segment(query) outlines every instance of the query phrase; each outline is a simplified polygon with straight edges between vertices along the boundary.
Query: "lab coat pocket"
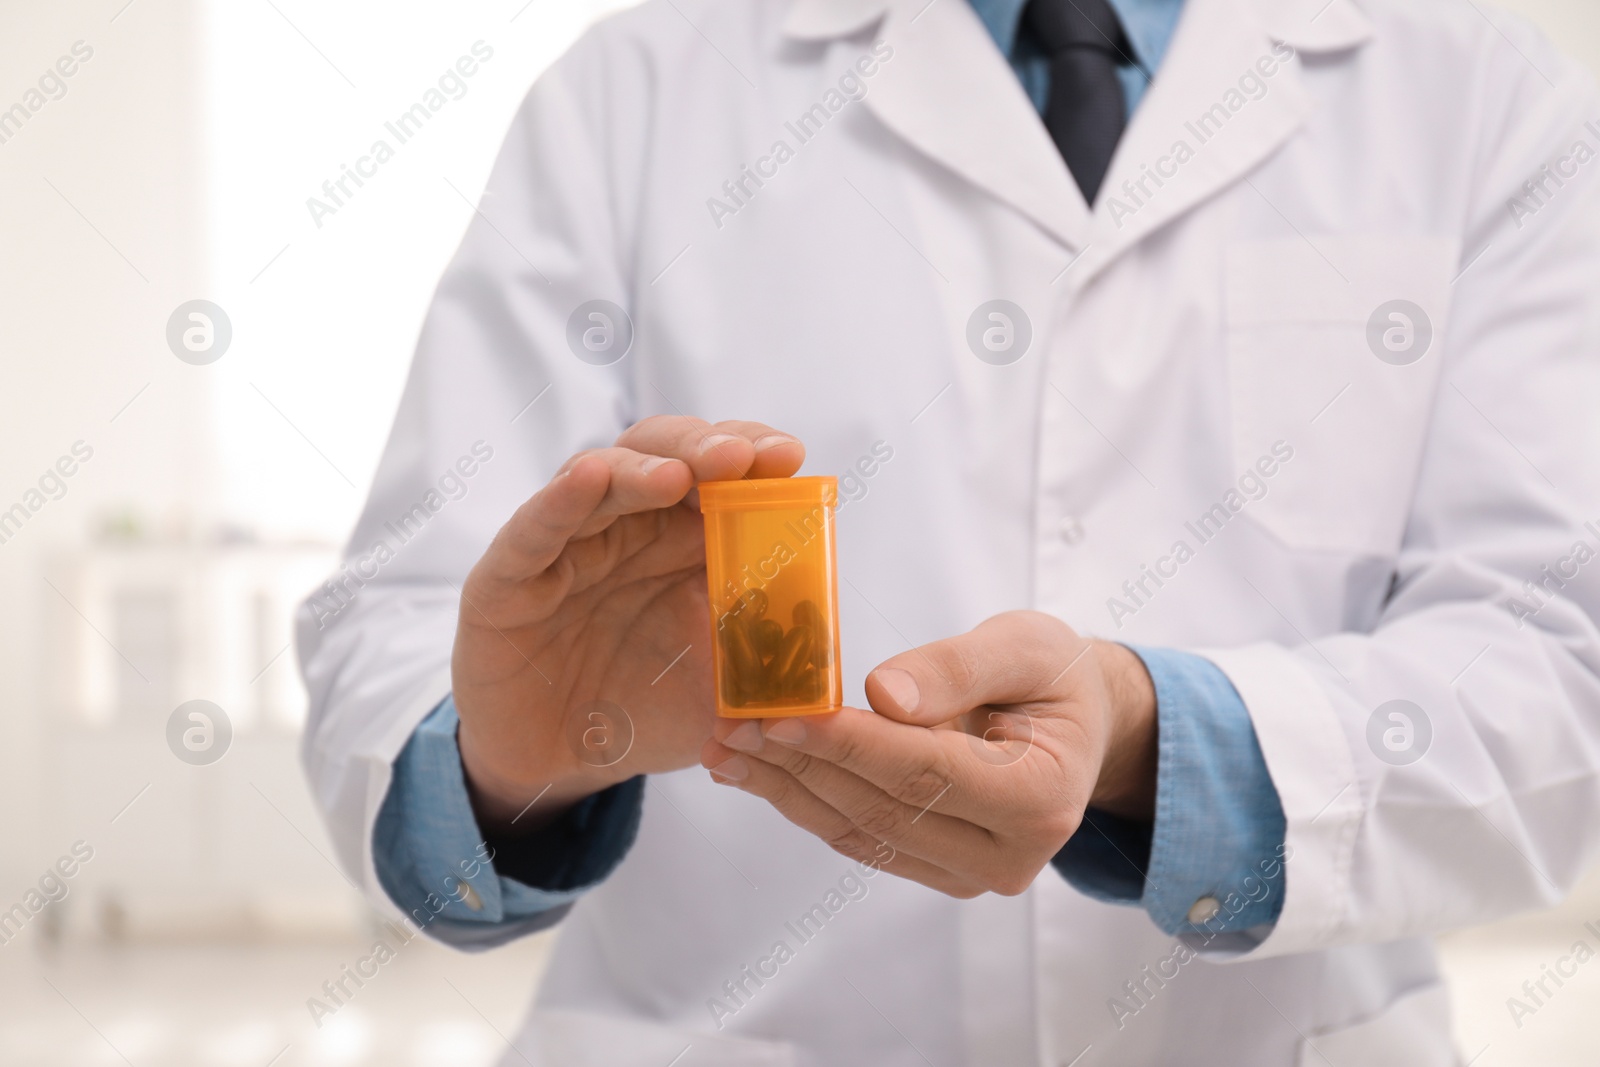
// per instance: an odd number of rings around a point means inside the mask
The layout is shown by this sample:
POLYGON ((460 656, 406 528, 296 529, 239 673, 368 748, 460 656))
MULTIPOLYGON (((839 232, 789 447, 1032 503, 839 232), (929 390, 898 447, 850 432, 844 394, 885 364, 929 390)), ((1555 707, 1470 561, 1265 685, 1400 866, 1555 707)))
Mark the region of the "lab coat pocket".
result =
POLYGON ((650 1022, 635 1016, 625 1017, 563 1009, 541 1008, 533 1010, 514 1045, 500 1061, 500 1067, 665 1067, 669 1063, 679 1067, 794 1067, 796 1055, 789 1043, 733 1037, 650 1022))
POLYGON ((1308 237, 1239 243, 1227 249, 1224 278, 1234 460, 1238 469, 1257 468, 1266 496, 1250 503, 1245 513, 1290 547, 1376 555, 1392 555, 1400 545, 1439 376, 1453 271, 1459 247, 1456 241, 1424 237, 1308 237))
POLYGON ((1442 984, 1432 983, 1405 993, 1374 1016, 1345 1027, 1314 1034, 1302 1040, 1297 1067, 1455 1067, 1459 1062, 1451 1043, 1450 1007, 1447 992, 1442 984))

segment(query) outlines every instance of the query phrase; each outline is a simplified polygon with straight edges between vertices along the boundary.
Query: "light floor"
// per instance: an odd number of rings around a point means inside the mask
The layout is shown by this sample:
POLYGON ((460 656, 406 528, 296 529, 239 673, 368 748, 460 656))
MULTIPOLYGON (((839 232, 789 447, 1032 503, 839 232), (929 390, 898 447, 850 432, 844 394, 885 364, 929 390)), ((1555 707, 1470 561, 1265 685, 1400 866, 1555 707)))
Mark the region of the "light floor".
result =
POLYGON ((465 956, 418 938, 403 949, 341 1007, 316 1025, 305 1001, 371 949, 361 942, 285 946, 145 946, 116 949, 67 947, 50 955, 17 943, 0 948, 0 1065, 8 1067, 328 1067, 489 1067, 497 1061, 521 1016, 548 950, 549 938, 537 937, 487 954, 465 956))
MULTIPOLYGON (((117 949, 76 946, 43 953, 20 941, 0 948, 0 1066, 18 1067, 491 1067, 505 1049, 547 954, 549 938, 542 936, 483 955, 460 955, 419 939, 407 946, 338 1011, 315 1026, 305 1001, 366 951, 361 942, 283 946, 142 946, 117 949)), ((1570 905, 1564 911, 1452 936, 1442 942, 1443 957, 1452 985, 1462 1059, 1477 1067, 1593 1067, 1600 1062, 1600 955, 1583 965, 1559 989, 1547 979, 1552 996, 1517 1027, 1505 1002, 1583 939, 1600 950, 1600 938, 1584 929, 1582 913, 1570 905)))

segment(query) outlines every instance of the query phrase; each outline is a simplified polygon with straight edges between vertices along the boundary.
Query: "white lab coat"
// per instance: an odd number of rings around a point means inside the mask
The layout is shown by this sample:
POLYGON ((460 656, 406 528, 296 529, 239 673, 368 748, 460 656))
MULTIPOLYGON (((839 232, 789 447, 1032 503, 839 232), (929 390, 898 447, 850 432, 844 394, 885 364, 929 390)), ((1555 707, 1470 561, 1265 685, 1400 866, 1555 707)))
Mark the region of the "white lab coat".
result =
MULTIPOLYGON (((302 655, 313 703, 305 759, 343 862, 378 900, 369 841, 394 758, 415 724, 445 695, 459 584, 496 529, 575 449, 608 444, 627 423, 658 412, 763 420, 805 439, 808 473, 849 473, 838 535, 847 701, 859 704, 865 671, 908 646, 959 633, 995 612, 1033 607, 1107 638, 1204 651, 1244 697, 1288 819, 1287 897, 1279 923, 1258 947, 1183 961, 1141 910, 1090 902, 1048 868, 1024 896, 959 902, 884 874, 858 899, 829 895, 852 866, 754 797, 713 785, 699 767, 650 779, 639 840, 618 871, 572 910, 519 1047, 533 1064, 1015 1067, 1074 1064, 1431 1065, 1457 1062, 1429 934, 1554 903, 1594 858, 1600 839, 1600 589, 1589 554, 1600 540, 1600 349, 1592 298, 1600 275, 1600 164, 1573 146, 1600 147, 1600 105, 1587 79, 1521 22, 1446 0, 1189 0, 1169 54, 1118 149, 1100 205, 1091 214, 1006 62, 961 0, 653 0, 596 27, 532 89, 435 302, 352 555, 359 558, 419 501, 430 518, 323 628, 304 614, 302 655), (567 346, 568 316, 593 298, 627 306, 637 328, 631 351, 609 367, 578 360, 567 346), (978 359, 967 339, 974 310, 998 298, 1024 309, 1032 339, 1019 360, 978 359), (1393 699, 1424 709, 1427 752, 1408 766, 1380 759, 1408 724, 1373 712, 1393 699), (709 1005, 747 965, 775 972, 716 1028, 709 1005), (457 499, 427 493, 479 439, 494 450, 457 499), (1422 308, 1433 337, 1408 363, 1406 321, 1372 314, 1393 299, 1422 308), (881 40, 859 101, 827 94, 881 40), (786 923, 842 899, 820 934, 801 942, 786 923), (784 940, 794 958, 760 964, 784 940)), ((707 669, 700 644, 679 668, 707 669)))

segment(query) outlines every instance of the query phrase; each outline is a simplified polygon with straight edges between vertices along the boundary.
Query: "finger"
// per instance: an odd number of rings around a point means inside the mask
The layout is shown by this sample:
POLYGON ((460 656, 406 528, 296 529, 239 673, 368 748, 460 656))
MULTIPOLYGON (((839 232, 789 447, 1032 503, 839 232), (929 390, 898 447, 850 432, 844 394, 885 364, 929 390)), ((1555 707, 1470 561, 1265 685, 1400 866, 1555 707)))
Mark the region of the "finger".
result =
MULTIPOLYGON (((930 809, 950 792, 951 783, 927 779, 927 798, 917 805, 907 804, 870 782, 838 766, 780 744, 761 744, 759 751, 750 753, 754 765, 767 764, 784 770, 808 790, 875 840, 885 841, 904 852, 965 876, 992 866, 999 848, 996 837, 980 825, 930 809)), ((732 753, 737 749, 714 739, 713 743, 732 753)), ((728 740, 740 743, 741 737, 730 734, 728 740)))
POLYGON ((717 423, 715 427, 717 431, 734 433, 750 441, 755 452, 754 461, 745 476, 752 478, 774 478, 791 476, 799 470, 805 458, 805 448, 797 438, 760 422, 730 420, 717 423))
POLYGON ((732 420, 711 424, 702 419, 682 416, 654 416, 643 420, 626 430, 616 442, 619 446, 682 460, 690 465, 697 480, 717 480, 742 477, 786 477, 798 470, 804 458, 804 447, 795 437, 760 422, 732 420))
POLYGON ((943 868, 902 851, 891 843, 873 838, 844 815, 813 794, 787 772, 757 760, 751 760, 710 740, 702 753, 702 761, 711 771, 713 780, 743 790, 770 802, 784 817, 850 859, 917 882, 958 898, 967 899, 984 892, 982 887, 943 868))
POLYGON ((589 517, 583 521, 569 539, 573 540, 590 537, 608 527, 623 515, 658 510, 680 503, 693 487, 692 469, 680 460, 618 447, 593 450, 573 457, 563 469, 568 470, 581 461, 601 460, 609 467, 610 475, 606 492, 589 517))
POLYGON ((933 809, 936 813, 982 826, 991 826, 996 817, 996 801, 1009 799, 1002 782, 988 781, 996 767, 980 758, 973 749, 984 742, 961 731, 929 729, 897 722, 861 709, 848 708, 829 714, 762 721, 759 736, 719 722, 714 729, 719 742, 794 772, 796 764, 807 760, 820 761, 844 770, 916 812, 933 809))
POLYGON ((889 658, 868 675, 865 692, 872 707, 884 716, 906 723, 930 726, 949 721, 983 705, 1020 703, 1058 696, 1073 683, 1069 675, 1093 645, 1059 620, 1037 612, 1018 611, 995 616, 963 635, 935 642, 889 658))
POLYGON ((617 446, 644 453, 678 459, 689 465, 696 481, 741 478, 749 470, 754 458, 753 443, 741 435, 714 427, 703 419, 673 415, 658 415, 644 419, 625 430, 616 441, 617 446))
POLYGON ((682 499, 690 484, 684 464, 667 461, 651 464, 652 457, 622 449, 607 449, 576 455, 545 487, 520 506, 496 537, 475 571, 476 576, 501 581, 519 582, 540 574, 558 558, 569 541, 585 532, 603 507, 610 520, 623 513, 668 507, 682 499))
POLYGON ((657 415, 644 419, 625 430, 617 439, 616 446, 644 453, 678 459, 688 464, 696 481, 743 478, 753 464, 755 454, 752 441, 742 435, 713 426, 702 419, 684 416, 657 415))

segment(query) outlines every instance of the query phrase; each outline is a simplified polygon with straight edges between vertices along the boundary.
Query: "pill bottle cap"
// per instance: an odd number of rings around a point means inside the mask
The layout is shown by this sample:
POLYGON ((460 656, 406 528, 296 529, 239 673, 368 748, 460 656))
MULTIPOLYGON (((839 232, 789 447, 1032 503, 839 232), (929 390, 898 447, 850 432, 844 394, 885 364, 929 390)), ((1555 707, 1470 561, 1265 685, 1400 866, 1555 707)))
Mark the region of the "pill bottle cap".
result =
POLYGON ((762 510, 819 506, 829 508, 837 507, 837 477, 829 476, 802 477, 763 479, 746 479, 702 482, 698 487, 702 512, 762 510))

